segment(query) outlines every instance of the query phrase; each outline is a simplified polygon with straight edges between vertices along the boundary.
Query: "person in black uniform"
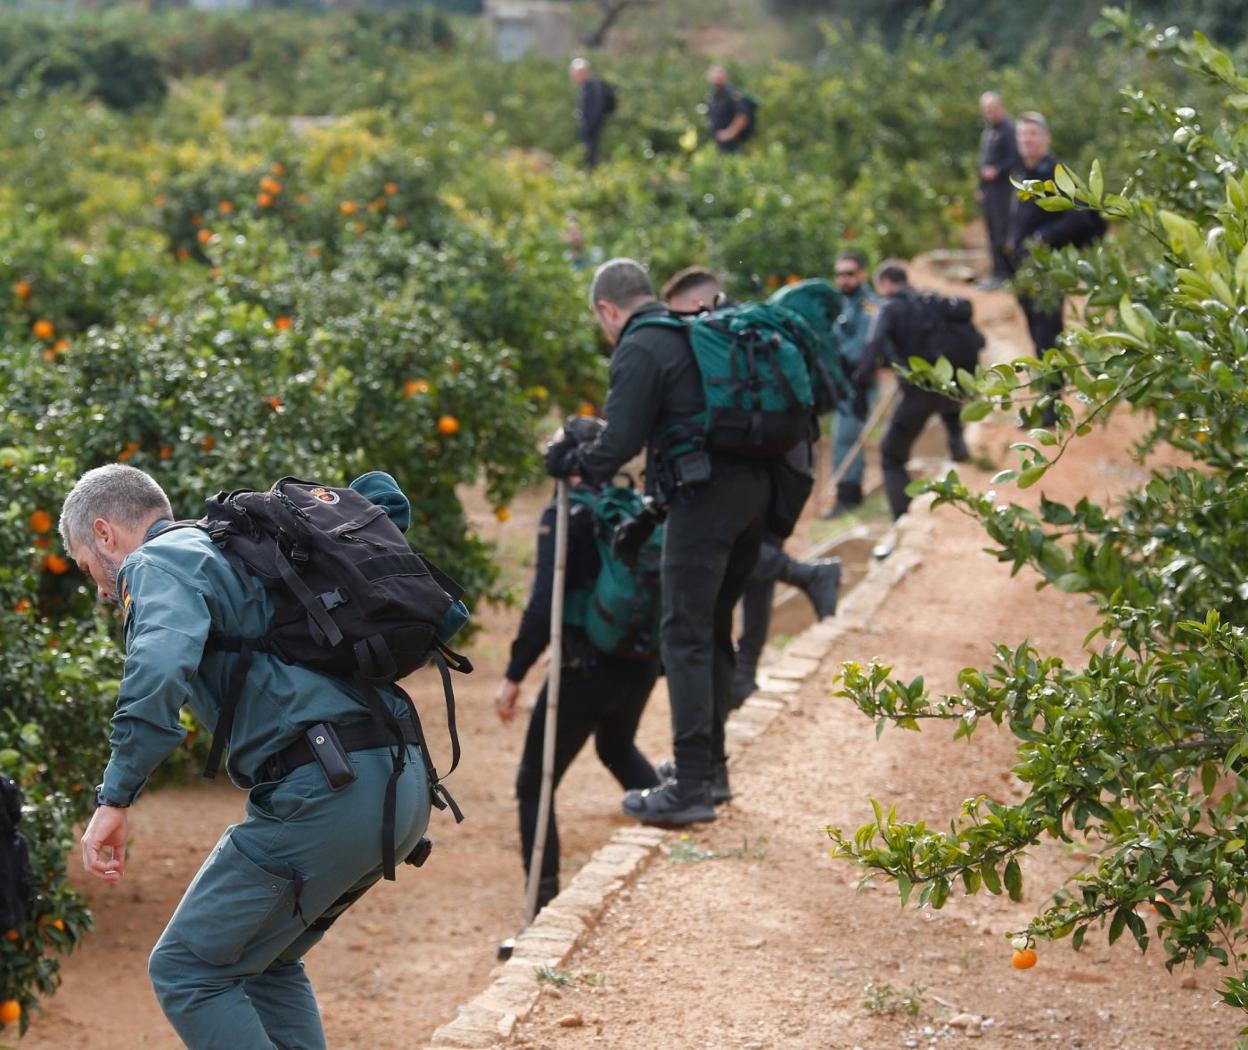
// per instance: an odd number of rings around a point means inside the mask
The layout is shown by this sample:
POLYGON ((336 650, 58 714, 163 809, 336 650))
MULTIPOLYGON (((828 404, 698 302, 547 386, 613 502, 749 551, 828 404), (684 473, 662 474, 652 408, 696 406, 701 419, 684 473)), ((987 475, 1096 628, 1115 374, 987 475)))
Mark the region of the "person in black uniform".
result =
MULTIPOLYGON (((759 660, 768 637, 776 582, 786 583, 801 590, 811 602, 818 620, 834 615, 838 604, 842 567, 840 558, 801 561, 784 552, 782 539, 766 533, 761 544, 758 560, 742 595, 741 634, 737 642, 732 705, 737 707, 757 689, 755 677, 759 660)), ((716 274, 702 267, 689 267, 673 276, 664 286, 661 294, 665 303, 677 314, 694 314, 731 305, 716 274)), ((806 444, 792 451, 794 466, 806 473, 813 472, 813 450, 806 444)))
MULTIPOLYGON (((876 380, 877 368, 895 363, 905 363, 910 356, 926 357, 924 324, 916 291, 909 284, 907 271, 902 263, 891 259, 880 265, 875 272, 875 289, 883 300, 855 372, 855 382, 861 389, 868 389, 876 380)), ((906 466, 915 443, 932 415, 939 415, 947 430, 952 448, 955 434, 960 446, 964 446, 959 404, 955 401, 912 385, 899 377, 901 396, 880 446, 885 491, 894 521, 907 511, 911 498, 904 492, 910 480, 906 466)))
MULTIPOLYGON (((657 656, 620 657, 595 650, 582 628, 566 622, 563 629, 562 668, 553 775, 555 787, 592 734, 599 759, 626 790, 652 788, 660 782, 655 770, 634 742, 639 722, 660 670, 657 656)), ((555 544, 556 505, 546 507, 539 525, 536 566, 531 590, 505 673, 494 700, 496 713, 505 724, 514 720, 522 680, 550 643, 555 544)), ((516 781, 522 858, 527 876, 533 849, 540 797, 547 697, 546 684, 542 686, 530 718, 516 781)), ((565 585, 567 595, 592 589, 600 568, 592 507, 571 499, 565 585)), ((538 892, 539 910, 559 893, 560 847, 552 800, 538 892)), ((587 425, 582 438, 598 431, 587 425)))
POLYGON ((1011 271, 1008 256, 1011 211, 1016 195, 1010 178, 1021 166, 1013 121, 1005 111, 1000 96, 994 92, 985 92, 980 99, 980 110, 984 120, 980 151, 978 196, 983 210, 992 259, 992 276, 988 286, 999 287, 1009 279, 1011 271))
POLYGON ((756 119, 755 106, 751 98, 731 85, 726 68, 716 65, 708 71, 708 80, 711 86, 711 94, 707 104, 710 129, 718 149, 722 153, 737 152, 754 132, 756 119))
MULTIPOLYGON (((1101 238, 1106 230, 1105 220, 1097 211, 1077 209, 1060 212, 1046 212, 1032 199, 1015 203, 1010 226, 1009 249, 1011 264, 1016 270, 1025 264, 1032 246, 1041 244, 1053 249, 1069 246, 1083 247, 1101 238)), ((1017 121, 1017 138, 1021 161, 1020 177, 1025 180, 1052 180, 1058 162, 1050 151, 1051 138, 1047 120, 1038 112, 1026 112, 1017 121)), ((1023 293, 1017 298, 1026 318, 1035 354, 1039 359, 1046 350, 1056 346, 1063 328, 1063 299, 1059 296, 1054 304, 1023 293)), ((1050 427, 1057 418, 1051 406, 1044 412, 1043 423, 1050 427)), ((1061 388, 1058 381, 1053 388, 1061 388)))
POLYGON ((601 484, 643 449, 647 448, 646 491, 658 499, 649 512, 617 532, 617 547, 638 549, 645 536, 645 518, 658 521, 657 506, 666 504, 666 532, 662 558, 662 655, 671 701, 676 776, 659 787, 625 795, 623 811, 646 824, 683 825, 716 819, 711 790, 728 792, 723 725, 731 705, 734 658, 732 639, 733 611, 758 556, 772 490, 768 464, 697 451, 675 459, 663 455, 659 444, 666 428, 698 418, 706 410, 701 378, 685 331, 637 323, 650 316, 667 314, 642 266, 622 257, 605 262, 594 274, 590 297, 595 316, 612 349, 605 430, 591 445, 555 439, 546 452, 547 470, 557 478, 577 475, 601 484))
POLYGON ((602 79, 592 74, 589 64, 582 58, 576 58, 570 64, 569 75, 580 87, 576 116, 578 136, 585 147, 586 166, 591 169, 597 165, 601 133, 612 108, 612 91, 602 79))

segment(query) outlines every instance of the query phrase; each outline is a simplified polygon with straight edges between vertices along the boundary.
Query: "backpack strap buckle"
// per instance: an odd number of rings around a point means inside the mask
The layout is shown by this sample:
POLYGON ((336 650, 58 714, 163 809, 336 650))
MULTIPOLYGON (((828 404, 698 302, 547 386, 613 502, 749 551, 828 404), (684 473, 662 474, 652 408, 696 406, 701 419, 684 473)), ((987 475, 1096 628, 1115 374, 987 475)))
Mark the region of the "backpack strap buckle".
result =
POLYGON ((330 611, 347 603, 351 596, 340 587, 334 590, 320 594, 318 599, 326 611, 330 611))

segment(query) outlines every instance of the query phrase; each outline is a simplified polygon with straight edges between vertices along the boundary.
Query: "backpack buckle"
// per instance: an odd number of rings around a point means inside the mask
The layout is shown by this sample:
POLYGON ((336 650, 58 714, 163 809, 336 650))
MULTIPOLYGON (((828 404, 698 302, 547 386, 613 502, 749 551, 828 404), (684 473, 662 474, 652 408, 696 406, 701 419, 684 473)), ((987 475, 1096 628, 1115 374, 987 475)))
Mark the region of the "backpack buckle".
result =
POLYGON ((339 588, 334 590, 322 593, 317 597, 326 611, 331 611, 336 608, 347 603, 350 597, 348 593, 339 588))
POLYGON ((289 559, 293 565, 300 569, 307 565, 310 557, 308 552, 303 548, 297 545, 292 544, 289 555, 289 559))

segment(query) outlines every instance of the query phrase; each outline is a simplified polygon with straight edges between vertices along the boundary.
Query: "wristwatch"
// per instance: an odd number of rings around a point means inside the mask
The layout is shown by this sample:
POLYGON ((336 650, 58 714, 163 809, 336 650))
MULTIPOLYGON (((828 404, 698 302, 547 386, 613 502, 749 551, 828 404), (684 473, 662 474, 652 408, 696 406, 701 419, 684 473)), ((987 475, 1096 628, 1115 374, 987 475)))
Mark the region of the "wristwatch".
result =
POLYGON ((103 797, 103 783, 96 786, 94 794, 95 803, 97 807, 104 806, 109 806, 115 808, 129 808, 129 803, 124 804, 108 801, 103 797))

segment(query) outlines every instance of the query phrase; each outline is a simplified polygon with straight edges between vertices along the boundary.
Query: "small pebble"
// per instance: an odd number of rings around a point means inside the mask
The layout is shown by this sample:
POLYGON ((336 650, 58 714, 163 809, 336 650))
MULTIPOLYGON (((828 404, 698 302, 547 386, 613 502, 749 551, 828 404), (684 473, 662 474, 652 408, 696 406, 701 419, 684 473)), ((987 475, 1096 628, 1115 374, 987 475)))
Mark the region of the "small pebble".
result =
POLYGON ((581 1013, 571 1013, 558 1019, 557 1026, 564 1028, 573 1028, 582 1027, 585 1023, 581 1013))

